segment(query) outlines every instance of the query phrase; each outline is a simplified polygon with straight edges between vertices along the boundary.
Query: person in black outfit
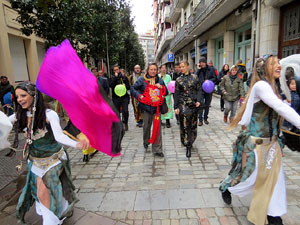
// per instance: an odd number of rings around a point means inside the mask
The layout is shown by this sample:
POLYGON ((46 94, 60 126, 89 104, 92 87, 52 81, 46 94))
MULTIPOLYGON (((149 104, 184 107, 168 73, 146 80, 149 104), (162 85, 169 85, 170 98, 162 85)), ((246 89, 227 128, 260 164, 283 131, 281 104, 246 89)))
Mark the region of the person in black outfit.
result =
POLYGON ((180 136, 181 142, 186 148, 186 157, 191 158, 191 149, 194 142, 197 136, 197 124, 198 110, 200 105, 202 89, 199 80, 198 76, 189 72, 189 63, 186 61, 182 61, 180 65, 181 66, 182 74, 176 81, 176 84, 174 96, 175 100, 174 104, 175 114, 179 115, 180 121, 180 136))
POLYGON ((91 70, 94 75, 96 76, 97 80, 99 80, 100 83, 106 94, 109 95, 109 86, 107 78, 105 77, 104 76, 101 70, 99 73, 97 70, 97 68, 92 68, 92 70, 91 70))
POLYGON ((217 83, 216 83, 218 86, 218 94, 221 96, 220 101, 220 106, 222 113, 224 110, 224 98, 223 94, 220 89, 219 86, 220 82, 222 81, 223 77, 229 73, 229 66, 228 64, 224 64, 221 71, 219 73, 217 77, 217 83))
MULTIPOLYGON (((215 73, 214 68, 210 67, 207 65, 207 61, 205 57, 201 57, 199 60, 198 70, 197 70, 196 74, 198 77, 200 81, 201 87, 205 80, 210 80, 214 83, 216 82, 217 78, 215 73)), ((209 93, 203 92, 202 97, 202 101, 200 102, 204 102, 205 106, 205 110, 201 109, 199 111, 199 126, 202 126, 203 124, 203 110, 204 112, 204 122, 205 124, 209 124, 208 119, 209 109, 212 97, 212 93, 209 93)))
POLYGON ((112 100, 119 113, 121 113, 121 106, 122 108, 122 112, 123 122, 125 127, 125 131, 128 131, 128 124, 129 112, 128 113, 129 96, 127 92, 124 96, 120 97, 117 95, 116 94, 114 90, 117 85, 122 84, 126 86, 127 91, 130 90, 130 86, 128 78, 125 75, 124 77, 120 71, 119 65, 118 67, 117 65, 113 67, 113 70, 114 74, 110 79, 109 86, 111 87, 112 91, 112 100))
POLYGON ((8 115, 9 116, 13 114, 13 108, 12 110, 14 99, 15 101, 15 94, 14 87, 11 85, 6 76, 1 76, 0 88, 0 101, 2 106, 4 106, 4 113, 8 115), (7 94, 14 97, 11 100, 12 103, 10 105, 5 102, 4 100, 4 96, 7 95, 7 94))

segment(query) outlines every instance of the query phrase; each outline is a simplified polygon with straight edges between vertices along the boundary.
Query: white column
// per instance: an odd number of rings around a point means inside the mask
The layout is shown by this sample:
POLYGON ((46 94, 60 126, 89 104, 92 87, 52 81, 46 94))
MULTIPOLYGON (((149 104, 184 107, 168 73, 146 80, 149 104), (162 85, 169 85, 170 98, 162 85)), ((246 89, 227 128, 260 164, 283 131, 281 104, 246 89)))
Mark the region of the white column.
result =
POLYGON ((224 33, 224 53, 225 63, 229 64, 230 66, 234 65, 234 32, 232 31, 228 31, 224 33))

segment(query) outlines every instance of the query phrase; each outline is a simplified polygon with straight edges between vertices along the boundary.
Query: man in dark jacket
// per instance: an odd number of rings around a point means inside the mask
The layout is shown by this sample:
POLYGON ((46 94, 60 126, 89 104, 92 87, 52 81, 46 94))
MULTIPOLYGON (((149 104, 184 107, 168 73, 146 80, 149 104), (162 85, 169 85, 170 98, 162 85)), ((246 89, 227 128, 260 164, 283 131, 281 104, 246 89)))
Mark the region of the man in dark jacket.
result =
POLYGON ((0 101, 2 106, 6 106, 4 107, 4 111, 8 116, 13 114, 13 108, 12 110, 13 104, 15 97, 12 98, 11 96, 15 96, 15 94, 14 87, 11 85, 10 84, 7 77, 5 76, 1 76, 0 81, 0 101), (10 100, 7 102, 4 100, 7 99, 10 97, 10 100), (8 95, 9 95, 8 98, 3 98, 8 95))
MULTIPOLYGON (((205 57, 201 57, 199 60, 199 65, 198 69, 196 73, 200 81, 201 85, 201 88, 205 80, 210 80, 214 83, 215 83, 217 78, 213 67, 209 67, 207 64, 206 58, 205 57)), ((205 105, 205 110, 201 109, 199 111, 199 126, 202 126, 203 124, 203 110, 204 112, 204 122, 205 124, 209 124, 208 119, 209 109, 212 97, 212 93, 207 93, 203 91, 202 97, 202 101, 205 105)))
POLYGON ((180 63, 175 63, 175 70, 172 74, 172 80, 176 81, 177 78, 180 77, 181 74, 180 63))
MULTIPOLYGON (((143 141, 145 150, 147 150, 149 143, 148 141, 150 138, 151 127, 154 121, 155 115, 157 111, 157 107, 153 107, 153 106, 142 103, 141 101, 144 96, 144 93, 147 85, 146 81, 151 84, 156 86, 157 88, 161 89, 162 86, 165 86, 166 90, 165 96, 168 95, 168 91, 165 85, 163 79, 158 76, 157 71, 158 73, 158 68, 156 64, 152 62, 149 66, 145 75, 138 78, 138 79, 131 88, 131 94, 139 101, 138 106, 143 112, 143 122, 144 120, 143 129, 143 141)), ((162 143, 161 122, 161 118, 159 115, 159 130, 158 143, 154 142, 152 145, 152 151, 155 155, 160 157, 164 157, 162 150, 162 143)))
POLYGON ((96 77, 99 81, 106 94, 109 95, 109 86, 107 78, 105 77, 104 76, 102 72, 103 71, 99 71, 98 73, 97 68, 92 68, 91 72, 92 70, 92 72, 96 77))
POLYGON ((121 84, 125 85, 127 91, 130 90, 130 85, 127 77, 122 75, 122 74, 119 67, 117 65, 113 67, 113 76, 110 78, 109 85, 111 87, 112 91, 112 100, 119 113, 121 112, 121 108, 122 108, 122 112, 123 122, 125 126, 125 131, 128 131, 128 122, 129 114, 128 109, 129 99, 129 95, 126 91, 125 95, 121 96, 121 97, 116 94, 114 90, 117 85, 121 84))

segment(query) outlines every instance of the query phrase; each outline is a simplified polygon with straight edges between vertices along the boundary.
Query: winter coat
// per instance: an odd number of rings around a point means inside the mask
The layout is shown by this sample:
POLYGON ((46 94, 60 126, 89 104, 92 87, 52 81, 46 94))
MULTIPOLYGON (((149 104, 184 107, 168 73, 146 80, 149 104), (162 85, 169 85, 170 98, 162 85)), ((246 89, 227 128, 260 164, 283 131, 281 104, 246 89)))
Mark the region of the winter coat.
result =
POLYGON ((128 93, 127 92, 124 96, 120 97, 115 94, 114 90, 116 86, 116 85, 121 84, 125 84, 127 90, 130 90, 130 85, 127 77, 122 75, 123 74, 119 73, 118 76, 113 75, 110 79, 109 81, 109 85, 112 89, 112 98, 115 99, 124 99, 129 97, 128 93))
POLYGON ((228 71, 224 71, 223 68, 219 73, 217 77, 217 80, 216 85, 218 85, 218 94, 221 95, 222 95, 222 91, 220 89, 220 83, 224 77, 225 76, 229 73, 229 69, 228 71))
POLYGON ((180 77, 181 73, 179 73, 173 72, 172 76, 172 80, 176 81, 177 78, 180 77))
POLYGON ((198 77, 201 85, 202 87, 203 82, 206 80, 210 80, 215 83, 217 81, 217 77, 214 69, 213 67, 206 66, 208 67, 202 68, 197 70, 196 74, 198 77))
POLYGON ((219 86, 222 93, 223 93, 224 99, 224 100, 232 102, 239 100, 240 97, 244 97, 245 95, 244 87, 243 85, 243 81, 236 75, 237 76, 233 82, 232 81, 230 77, 230 75, 226 75, 222 80, 219 86))
MULTIPOLYGON (((140 102, 139 95, 144 94, 147 85, 148 85, 145 81, 144 76, 140 76, 137 81, 132 85, 130 89, 131 93, 139 102, 138 105, 139 108, 143 111, 145 111, 149 113, 154 114, 156 113, 157 107, 152 107, 154 106, 143 104, 145 103, 140 102)), ((164 95, 168 95, 168 90, 163 81, 162 78, 158 77, 158 75, 156 75, 155 82, 155 84, 159 83, 161 85, 165 86, 166 90, 166 94, 164 95)), ((149 76, 148 74, 147 77, 149 76)))
POLYGON ((107 78, 103 76, 98 76, 97 78, 99 81, 102 87, 105 91, 108 96, 109 94, 109 86, 107 78))

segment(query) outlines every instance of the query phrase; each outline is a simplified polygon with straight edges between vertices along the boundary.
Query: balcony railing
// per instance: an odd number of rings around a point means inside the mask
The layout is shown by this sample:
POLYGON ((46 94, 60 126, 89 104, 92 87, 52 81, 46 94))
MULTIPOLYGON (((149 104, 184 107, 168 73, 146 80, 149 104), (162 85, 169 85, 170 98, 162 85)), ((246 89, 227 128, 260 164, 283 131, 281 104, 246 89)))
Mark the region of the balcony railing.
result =
POLYGON ((178 8, 178 1, 180 0, 174 0, 170 7, 170 12, 169 16, 171 21, 172 19, 173 23, 177 18, 179 15, 181 11, 182 10, 178 8))
POLYGON ((189 28, 189 32, 195 27, 196 27, 204 20, 205 20, 208 14, 212 12, 211 11, 215 9, 218 4, 224 0, 200 0, 194 12, 193 20, 190 24, 189 28))
POLYGON ((170 45, 171 50, 172 49, 182 40, 183 40, 183 39, 187 33, 187 26, 188 25, 184 24, 177 33, 175 37, 172 41, 170 45))
POLYGON ((164 7, 163 16, 163 20, 167 22, 169 22, 170 12, 170 6, 168 5, 164 7))

